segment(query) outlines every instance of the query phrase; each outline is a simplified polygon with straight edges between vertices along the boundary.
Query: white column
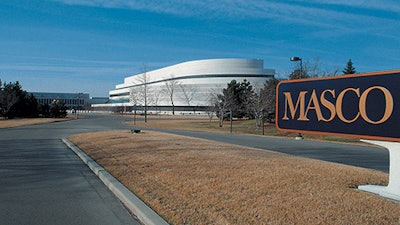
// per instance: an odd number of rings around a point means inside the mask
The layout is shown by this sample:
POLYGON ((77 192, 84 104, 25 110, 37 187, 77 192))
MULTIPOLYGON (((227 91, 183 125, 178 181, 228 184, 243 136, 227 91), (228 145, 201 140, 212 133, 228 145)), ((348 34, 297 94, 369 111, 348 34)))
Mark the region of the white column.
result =
POLYGON ((384 147, 389 151, 389 181, 388 186, 368 185, 362 185, 357 188, 361 190, 377 194, 381 196, 395 200, 400 201, 400 143, 396 142, 383 141, 365 140, 361 140, 361 141, 372 144, 384 147))

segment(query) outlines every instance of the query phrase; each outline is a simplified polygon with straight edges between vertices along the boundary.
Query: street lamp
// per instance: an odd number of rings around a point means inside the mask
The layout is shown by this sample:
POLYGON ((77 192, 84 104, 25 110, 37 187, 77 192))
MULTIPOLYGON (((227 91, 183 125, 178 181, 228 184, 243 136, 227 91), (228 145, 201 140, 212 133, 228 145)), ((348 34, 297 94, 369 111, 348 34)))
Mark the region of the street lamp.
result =
POLYGON ((302 64, 302 58, 298 57, 292 57, 291 56, 290 61, 300 61, 300 80, 302 77, 302 69, 303 71, 302 64))
MULTIPOLYGON (((292 57, 291 56, 290 61, 300 61, 300 77, 299 79, 303 78, 302 77, 302 69, 303 71, 302 64, 302 58, 298 57, 292 57)), ((303 139, 303 137, 301 133, 298 133, 298 136, 294 139, 299 140, 303 139)))

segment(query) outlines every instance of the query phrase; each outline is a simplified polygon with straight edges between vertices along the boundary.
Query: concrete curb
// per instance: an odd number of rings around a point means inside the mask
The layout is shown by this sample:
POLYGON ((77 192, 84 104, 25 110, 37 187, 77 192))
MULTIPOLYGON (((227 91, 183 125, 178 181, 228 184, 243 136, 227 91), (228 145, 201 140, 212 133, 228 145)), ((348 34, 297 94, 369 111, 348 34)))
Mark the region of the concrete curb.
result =
POLYGON ((102 167, 99 165, 75 145, 67 139, 63 137, 62 141, 73 151, 78 155, 81 159, 100 179, 120 200, 140 221, 146 225, 161 225, 163 224, 168 225, 168 223, 160 216, 135 195, 102 167))

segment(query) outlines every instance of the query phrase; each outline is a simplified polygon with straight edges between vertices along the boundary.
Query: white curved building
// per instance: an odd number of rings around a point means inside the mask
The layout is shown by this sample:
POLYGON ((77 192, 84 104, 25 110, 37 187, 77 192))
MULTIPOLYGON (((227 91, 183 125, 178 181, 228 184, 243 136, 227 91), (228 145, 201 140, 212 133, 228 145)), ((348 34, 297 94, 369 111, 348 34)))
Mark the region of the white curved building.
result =
POLYGON ((275 72, 273 69, 264 69, 263 60, 251 59, 208 59, 204 60, 189 61, 131 76, 124 79, 124 83, 116 85, 116 89, 109 91, 110 99, 125 102, 129 105, 144 105, 142 101, 143 97, 144 88, 147 89, 147 106, 169 107, 172 105, 168 88, 173 91, 173 100, 175 107, 200 106, 205 106, 209 105, 209 97, 211 92, 221 91, 224 88, 233 80, 240 82, 246 80, 253 84, 256 83, 264 83, 269 79, 273 77, 275 72))

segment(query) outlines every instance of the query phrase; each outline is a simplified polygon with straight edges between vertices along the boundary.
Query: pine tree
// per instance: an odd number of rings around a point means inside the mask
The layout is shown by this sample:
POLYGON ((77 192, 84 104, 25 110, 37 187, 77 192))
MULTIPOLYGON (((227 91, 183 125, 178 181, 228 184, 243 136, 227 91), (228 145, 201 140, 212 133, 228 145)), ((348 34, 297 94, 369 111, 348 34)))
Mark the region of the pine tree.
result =
POLYGON ((349 61, 348 60, 347 65, 342 72, 344 73, 342 74, 355 74, 356 72, 355 67, 354 69, 353 64, 350 58, 349 61))
MULTIPOLYGON (((253 87, 249 81, 245 80, 239 83, 235 80, 233 80, 227 84, 227 88, 222 89, 222 93, 217 96, 218 100, 216 104, 216 108, 233 111, 232 112, 233 117, 241 118, 246 117, 252 118, 253 116, 251 112, 251 107, 253 103, 255 93, 253 87)), ((221 113, 225 113, 222 110, 221 113)), ((220 118, 222 118, 220 114, 220 118)))

